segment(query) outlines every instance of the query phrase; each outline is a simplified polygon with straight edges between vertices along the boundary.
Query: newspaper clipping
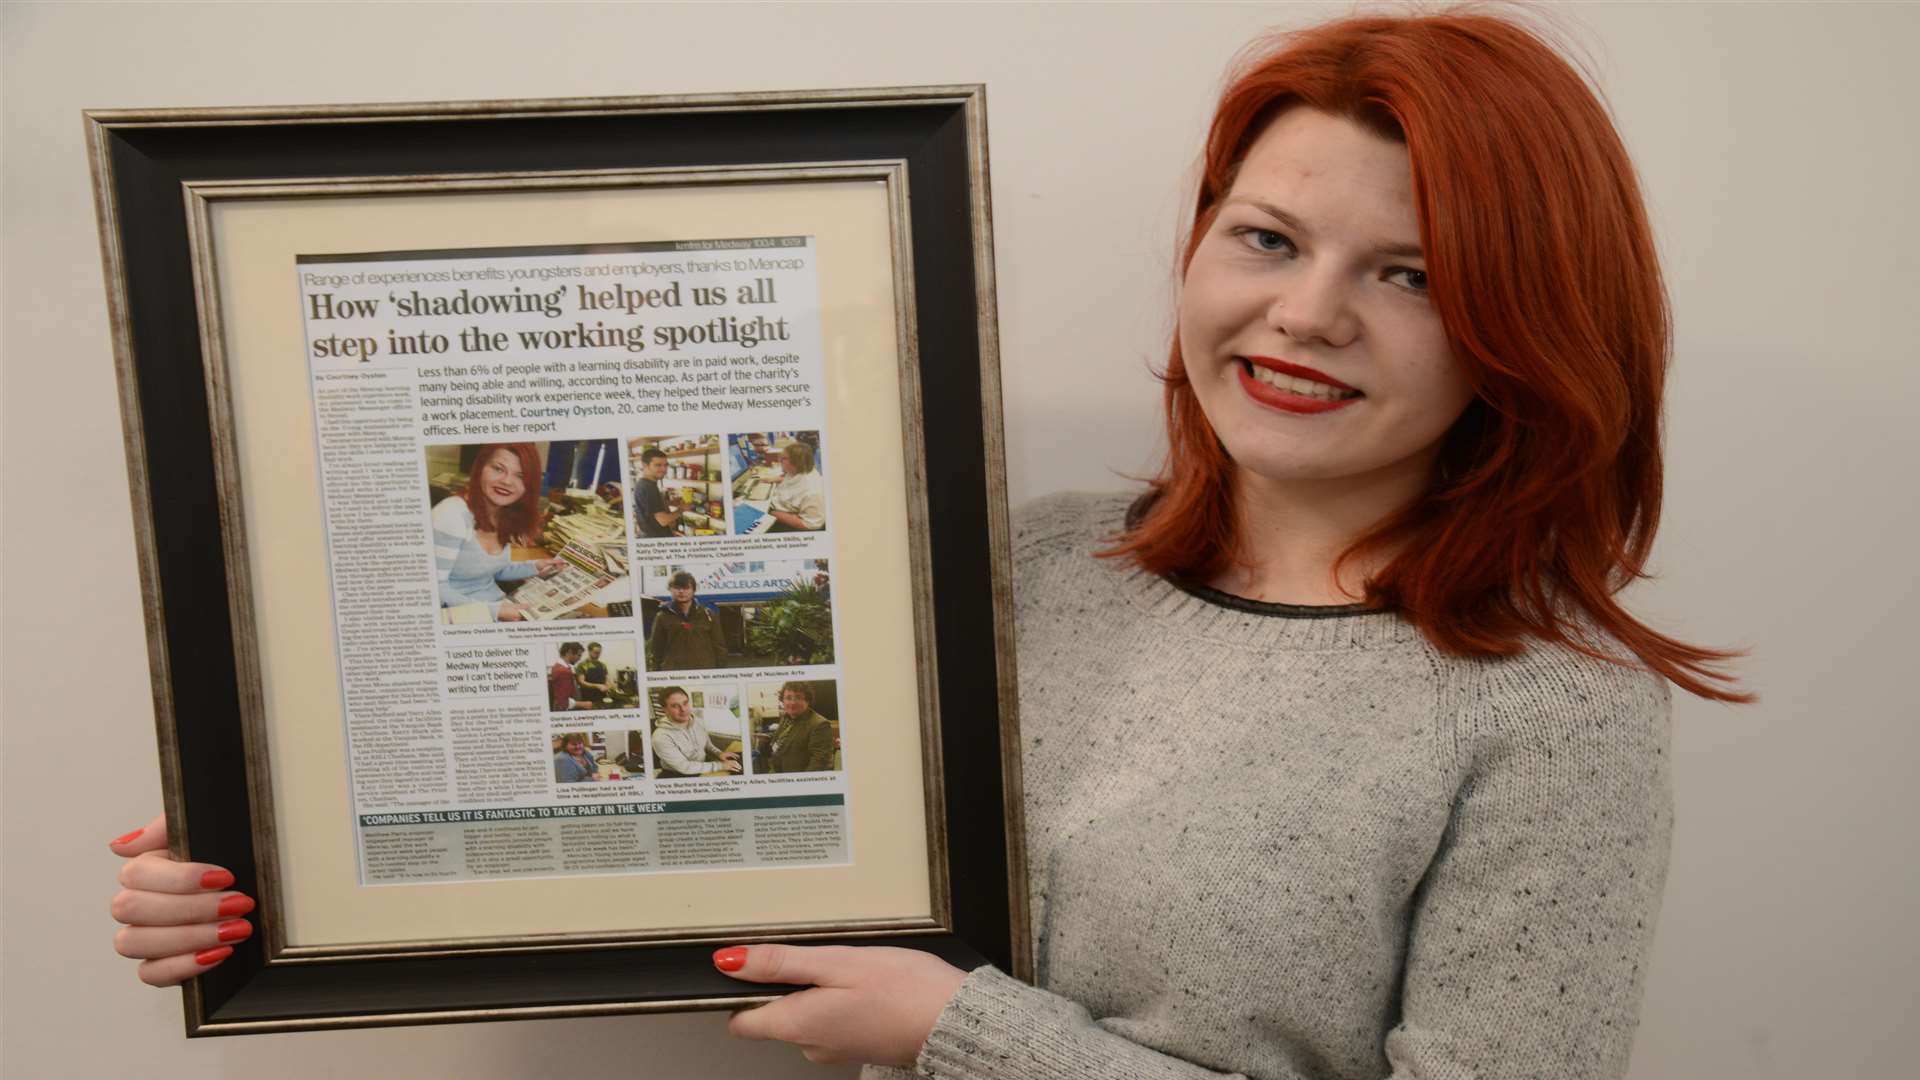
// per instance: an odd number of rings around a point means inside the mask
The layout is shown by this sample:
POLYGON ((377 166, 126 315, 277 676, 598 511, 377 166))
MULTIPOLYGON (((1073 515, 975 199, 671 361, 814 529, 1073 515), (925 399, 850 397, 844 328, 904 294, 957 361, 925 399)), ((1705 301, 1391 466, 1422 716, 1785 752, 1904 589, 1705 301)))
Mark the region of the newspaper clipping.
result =
POLYGON ((836 469, 826 417, 814 240, 789 236, 584 246, 301 255, 297 265, 311 378, 361 879, 366 885, 527 877, 845 864, 852 860, 845 768, 859 752, 860 711, 840 681, 833 590, 836 469))

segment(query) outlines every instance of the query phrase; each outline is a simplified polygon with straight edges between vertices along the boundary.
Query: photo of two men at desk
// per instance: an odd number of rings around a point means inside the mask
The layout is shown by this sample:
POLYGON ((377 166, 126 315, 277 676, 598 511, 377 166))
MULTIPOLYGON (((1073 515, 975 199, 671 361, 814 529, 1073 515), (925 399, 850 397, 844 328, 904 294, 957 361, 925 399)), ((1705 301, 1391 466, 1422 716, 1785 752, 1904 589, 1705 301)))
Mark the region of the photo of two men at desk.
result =
POLYGON ((660 780, 714 779, 745 775, 828 773, 842 770, 837 688, 832 680, 791 680, 750 684, 742 696, 736 684, 698 683, 662 685, 647 689, 651 735, 635 730, 577 731, 554 736, 555 783, 631 780, 648 775, 647 748, 650 737, 653 778, 660 780))
POLYGON ((655 775, 659 779, 729 776, 747 772, 757 775, 837 772, 842 768, 836 685, 833 680, 788 680, 781 682, 749 683, 743 699, 723 685, 668 685, 649 688, 655 775))

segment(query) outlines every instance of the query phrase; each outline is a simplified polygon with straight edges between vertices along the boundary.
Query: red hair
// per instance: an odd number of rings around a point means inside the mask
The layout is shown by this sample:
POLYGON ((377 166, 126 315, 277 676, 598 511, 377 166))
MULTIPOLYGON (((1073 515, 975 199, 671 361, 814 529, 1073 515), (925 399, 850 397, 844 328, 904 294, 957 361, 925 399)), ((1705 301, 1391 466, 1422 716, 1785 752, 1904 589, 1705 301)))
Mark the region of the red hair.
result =
POLYGON ((462 494, 474 517, 476 531, 492 531, 505 542, 519 541, 530 543, 538 539, 543 524, 539 505, 539 495, 542 472, 537 448, 531 443, 484 444, 479 447, 469 470, 469 482, 462 494), (521 470, 523 489, 521 497, 509 506, 497 507, 482 494, 477 494, 480 474, 495 453, 511 454, 517 461, 521 470))
MULTIPOLYGON (((1408 147, 1432 301, 1478 398, 1444 439, 1439 479, 1429 491, 1361 537, 1340 557, 1394 553, 1366 583, 1367 602, 1396 609, 1441 650, 1458 655, 1512 655, 1536 638, 1615 661, 1578 629, 1581 615, 1647 667, 1701 698, 1750 701, 1716 665, 1737 654, 1678 642, 1638 622, 1614 600, 1621 587, 1642 576, 1658 522, 1662 495, 1661 402, 1671 337, 1667 296, 1634 170, 1604 107, 1572 67, 1531 32, 1502 18, 1457 14, 1345 18, 1285 36, 1279 48, 1241 63, 1221 98, 1207 139, 1193 223, 1181 266, 1190 262, 1251 143, 1281 110, 1299 104, 1349 119, 1408 147)), ((1169 452, 1138 517, 1103 556, 1123 557, 1153 573, 1205 581, 1246 560, 1237 528, 1232 461, 1203 413, 1188 380, 1176 335, 1163 379, 1169 452)))

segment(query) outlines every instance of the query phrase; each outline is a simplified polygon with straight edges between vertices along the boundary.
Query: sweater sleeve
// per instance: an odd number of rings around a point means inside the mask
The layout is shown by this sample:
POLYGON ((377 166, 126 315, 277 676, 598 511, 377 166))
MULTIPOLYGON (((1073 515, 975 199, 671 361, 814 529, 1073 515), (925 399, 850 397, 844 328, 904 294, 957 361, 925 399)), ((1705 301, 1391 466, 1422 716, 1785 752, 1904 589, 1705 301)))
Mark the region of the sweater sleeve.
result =
POLYGON ((511 560, 504 564, 495 574, 495 580, 499 582, 510 582, 521 581, 535 576, 537 569, 536 560, 511 560))
POLYGON ((829 771, 833 768, 834 730, 831 724, 824 721, 815 725, 807 736, 808 757, 805 771, 812 772, 829 771))
MULTIPOLYGON (((1243 1074, 1218 1072, 1157 1051, 1101 1027, 1084 1008, 1069 999, 1028 986, 990 966, 974 969, 945 1007, 916 1062, 916 1072, 925 1077, 1012 1080, 1204 1080, 1243 1078, 1243 1074)), ((869 1069, 865 1076, 878 1078, 893 1072, 869 1069)))
POLYGON ((492 598, 462 592, 451 585, 451 574, 463 546, 474 539, 475 523, 472 511, 459 496, 452 496, 435 505, 431 514, 434 554, 440 603, 441 607, 453 607, 465 604, 483 604, 491 617, 498 615, 492 598))
POLYGON ((690 731, 664 726, 655 728, 655 762, 674 772, 686 775, 699 775, 707 770, 705 755, 712 745, 704 727, 690 731), (694 753, 702 754, 701 758, 692 757, 694 753))
POLYGON ((1625 1075, 1638 1015, 1646 962, 1664 885, 1672 826, 1668 687, 1657 677, 1555 648, 1540 647, 1523 663, 1484 664, 1482 685, 1471 691, 1455 736, 1465 780, 1441 846, 1413 902, 1400 1022, 1386 1038, 1385 1053, 1397 1076, 1555 1077, 1559 1080, 1598 1080, 1625 1075))
MULTIPOLYGON (((1624 1075, 1637 1019, 1644 967, 1664 882, 1672 819, 1668 747, 1669 698, 1664 681, 1558 650, 1539 649, 1535 661, 1482 665, 1483 684, 1468 690, 1452 743, 1462 781, 1449 827, 1412 902, 1399 1019, 1381 1048, 1392 1080, 1428 1078, 1600 1080, 1624 1075)), ((1074 1001, 1025 985, 988 966, 972 972, 946 1006, 915 1063, 921 1076, 981 1080, 1162 1080, 1227 1076, 1135 1043, 1110 1030, 1074 1001)))

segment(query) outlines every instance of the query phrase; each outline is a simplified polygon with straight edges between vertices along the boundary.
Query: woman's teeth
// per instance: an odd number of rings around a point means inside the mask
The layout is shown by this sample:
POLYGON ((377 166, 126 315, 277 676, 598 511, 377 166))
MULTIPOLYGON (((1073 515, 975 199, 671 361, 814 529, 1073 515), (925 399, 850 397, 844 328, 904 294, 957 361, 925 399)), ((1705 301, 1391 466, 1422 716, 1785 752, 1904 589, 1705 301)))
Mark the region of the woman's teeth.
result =
POLYGON ((1256 364, 1247 363, 1251 375, 1258 381, 1290 393, 1322 400, 1342 400, 1359 396, 1359 392, 1342 390, 1323 383, 1285 374, 1256 364))

